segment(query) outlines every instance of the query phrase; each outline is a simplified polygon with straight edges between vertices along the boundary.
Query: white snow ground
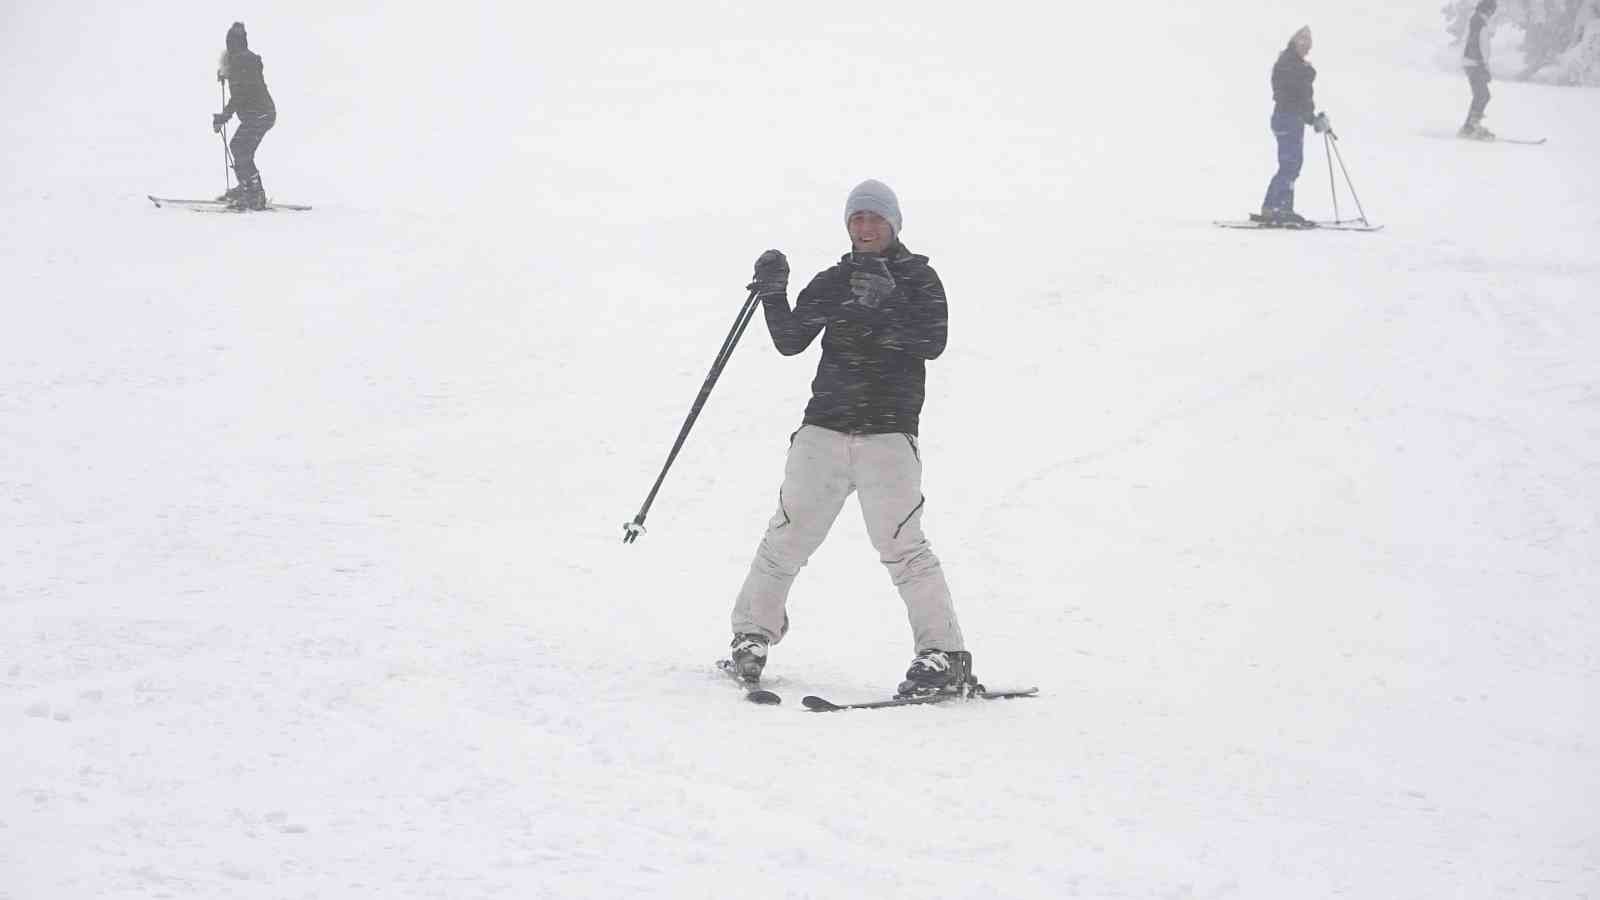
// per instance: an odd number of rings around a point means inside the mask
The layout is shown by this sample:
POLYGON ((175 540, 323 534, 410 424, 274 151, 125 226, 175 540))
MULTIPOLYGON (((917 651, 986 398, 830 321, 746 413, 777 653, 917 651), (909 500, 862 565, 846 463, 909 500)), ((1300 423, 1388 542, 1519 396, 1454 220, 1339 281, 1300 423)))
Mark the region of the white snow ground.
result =
MULTIPOLYGON (((1489 123, 1504 134, 1551 137, 1540 149, 1452 141, 1467 86, 1427 66, 1434 2, 1160 3, 1118 10, 934 3, 868 12, 844 3, 380 8, 344 13, 313 3, 16 4, 0 15, 7 78, 0 197, 0 898, 1155 897, 1600 898, 1600 256, 1600 92, 1498 83, 1489 123), (1033 701, 813 716, 800 696, 880 697, 911 656, 903 613, 850 505, 793 596, 794 630, 768 668, 784 706, 754 708, 710 672, 726 641, 726 614, 770 508, 818 352, 785 361, 753 324, 633 546, 620 543, 742 298, 751 260, 768 245, 785 248, 801 281, 843 251, 842 197, 865 176, 889 180, 904 200, 907 244, 933 257, 952 298, 952 345, 931 368, 923 427, 929 532, 950 576, 981 677, 1043 688, 1033 701), (1307 21, 1317 30, 1318 89, 1377 234, 1248 233, 1209 227, 1255 207, 1273 166, 1266 71, 1288 34, 1307 21), (246 19, 282 115, 259 155, 269 191, 315 212, 231 217, 150 208, 143 194, 208 195, 222 186, 210 73, 228 21, 246 19)), ((1329 215, 1322 149, 1310 146, 1300 208, 1329 215)))

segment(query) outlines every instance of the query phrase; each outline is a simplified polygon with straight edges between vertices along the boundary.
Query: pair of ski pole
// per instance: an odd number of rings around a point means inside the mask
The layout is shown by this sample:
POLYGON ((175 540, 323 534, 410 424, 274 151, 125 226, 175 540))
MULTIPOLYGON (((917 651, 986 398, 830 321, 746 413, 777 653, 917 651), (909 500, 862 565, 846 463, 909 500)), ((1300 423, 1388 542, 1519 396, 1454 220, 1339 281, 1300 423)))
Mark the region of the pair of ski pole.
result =
POLYGON ((1331 128, 1323 133, 1328 166, 1331 193, 1335 216, 1334 224, 1346 224, 1346 220, 1341 219, 1339 211, 1339 197, 1334 176, 1333 164, 1336 159, 1343 175, 1350 193, 1357 207, 1359 218, 1349 222, 1359 222, 1363 225, 1370 225, 1357 195, 1349 174, 1338 148, 1338 138, 1331 128))
POLYGON ((645 532, 644 522, 650 508, 666 476, 710 394, 755 312, 761 305, 758 287, 753 287, 721 346, 656 480, 635 517, 623 525, 623 543, 633 543, 645 532))

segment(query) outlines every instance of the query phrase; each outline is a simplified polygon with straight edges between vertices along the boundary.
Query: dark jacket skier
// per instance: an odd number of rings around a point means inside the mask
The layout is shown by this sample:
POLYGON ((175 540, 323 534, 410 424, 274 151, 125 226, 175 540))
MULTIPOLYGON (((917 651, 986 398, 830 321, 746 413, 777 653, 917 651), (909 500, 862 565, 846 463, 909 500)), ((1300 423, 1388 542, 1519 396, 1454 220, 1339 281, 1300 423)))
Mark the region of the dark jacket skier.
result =
POLYGON ((214 131, 221 133, 230 118, 237 113, 239 125, 229 145, 239 185, 218 198, 242 208, 261 209, 266 207, 266 197, 254 156, 267 131, 276 123, 276 108, 264 79, 262 58, 249 49, 245 25, 241 22, 233 22, 225 36, 226 49, 219 62, 217 81, 227 83, 230 96, 222 112, 215 114, 212 121, 214 131))
POLYGON ((770 647, 788 631, 787 597, 796 575, 823 541, 851 492, 857 493, 872 542, 906 605, 916 652, 901 693, 958 691, 970 682, 971 665, 943 571, 920 526, 924 504, 918 428, 925 394, 925 364, 943 353, 948 335, 945 289, 925 256, 912 253, 898 240, 902 218, 897 198, 889 187, 872 179, 857 186, 848 196, 844 216, 853 251, 812 279, 791 309, 787 298, 788 264, 782 252, 770 249, 757 260, 751 289, 758 292, 773 343, 784 356, 798 355, 822 334, 822 352, 801 428, 792 436, 778 502, 731 613, 732 662, 746 682, 758 681, 770 647))
POLYGON ((937 358, 946 346, 947 326, 943 287, 926 256, 914 254, 897 241, 881 254, 846 253, 837 264, 815 276, 800 294, 792 312, 773 295, 762 295, 763 310, 775 347, 785 356, 800 354, 822 332, 822 352, 803 424, 858 434, 904 433, 916 436, 925 393, 925 361, 937 358), (904 288, 898 295, 890 294, 882 307, 867 307, 852 294, 851 280, 860 272, 885 277, 904 288))
POLYGON ((1315 115, 1314 88, 1316 70, 1305 58, 1311 47, 1311 36, 1309 28, 1302 28, 1282 51, 1272 69, 1271 77, 1274 105, 1273 116, 1299 122, 1303 125, 1312 124, 1315 115))
POLYGON ((1302 27, 1293 36, 1273 66, 1271 77, 1274 105, 1270 124, 1278 145, 1278 169, 1270 182, 1262 203, 1260 219, 1271 224, 1306 226, 1313 224, 1294 211, 1294 186, 1303 165, 1305 126, 1311 125, 1320 133, 1329 131, 1327 115, 1315 113, 1313 86, 1317 71, 1306 60, 1313 43, 1310 27, 1302 27))
POLYGON ((1461 137, 1492 141, 1495 135, 1481 124, 1487 105, 1491 98, 1488 86, 1492 78, 1488 62, 1485 31, 1488 20, 1497 10, 1496 0, 1480 0, 1470 20, 1468 33, 1463 53, 1463 65, 1472 93, 1472 97, 1465 122, 1457 135, 1461 137))

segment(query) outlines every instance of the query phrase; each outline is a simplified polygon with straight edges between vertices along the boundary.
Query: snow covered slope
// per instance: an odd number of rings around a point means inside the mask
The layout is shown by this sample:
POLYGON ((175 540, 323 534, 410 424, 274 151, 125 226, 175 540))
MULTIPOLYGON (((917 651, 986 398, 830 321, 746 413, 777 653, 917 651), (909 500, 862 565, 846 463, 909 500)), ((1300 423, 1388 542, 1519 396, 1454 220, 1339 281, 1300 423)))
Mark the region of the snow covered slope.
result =
MULTIPOLYGON (((295 3, 21 6, 5 11, 0 41, 9 69, 0 176, 0 898, 571 897, 1594 897, 1600 894, 1600 356, 1599 93, 1497 83, 1489 123, 1503 134, 1551 138, 1543 148, 1458 143, 1466 82, 1426 66, 1433 2, 1156 3, 1093 11, 936 2, 871 14, 840 3, 384 8, 295 3), (951 294, 952 346, 930 369, 923 425, 929 534, 946 566, 984 680, 1042 686, 1036 700, 812 716, 799 697, 871 698, 891 688, 911 655, 904 615, 851 504, 795 589, 792 630, 768 670, 785 706, 757 709, 713 673, 732 600, 771 506, 816 358, 781 359, 753 325, 632 547, 619 543, 740 303, 753 258, 781 246, 802 279, 846 249, 839 212, 848 188, 872 176, 901 193, 908 245, 932 257, 951 294), (1266 72, 1289 33, 1312 24, 1319 93, 1377 234, 1237 233, 1208 224, 1255 208, 1273 167, 1266 72), (143 194, 208 195, 221 189, 214 56, 231 18, 245 19, 281 112, 258 157, 270 194, 317 207, 304 215, 207 216, 149 207, 143 194)), ((1311 144, 1301 210, 1330 216, 1322 148, 1311 144)))

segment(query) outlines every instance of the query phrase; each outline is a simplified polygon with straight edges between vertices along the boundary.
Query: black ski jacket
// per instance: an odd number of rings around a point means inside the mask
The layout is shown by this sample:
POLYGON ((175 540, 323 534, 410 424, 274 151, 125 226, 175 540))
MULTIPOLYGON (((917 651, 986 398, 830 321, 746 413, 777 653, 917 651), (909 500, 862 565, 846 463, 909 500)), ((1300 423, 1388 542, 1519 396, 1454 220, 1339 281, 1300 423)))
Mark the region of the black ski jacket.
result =
POLYGON ((1280 55, 1272 70, 1271 81, 1275 106, 1274 116, 1291 115, 1308 124, 1315 118, 1315 106, 1313 96, 1313 84, 1317 72, 1296 50, 1291 43, 1280 55))
POLYGON ((761 296, 765 319, 776 349, 785 356, 800 354, 823 332, 822 351, 803 422, 841 432, 862 434, 897 433, 916 435, 925 394, 925 361, 939 357, 947 342, 947 305, 943 285, 925 256, 913 254, 898 242, 882 256, 848 253, 837 264, 815 276, 800 294, 792 311, 784 294, 776 292, 761 296), (852 292, 851 277, 856 271, 881 273, 880 258, 886 265, 895 286, 875 308, 864 306, 852 292))
POLYGON ((220 72, 229 82, 230 97, 222 113, 227 117, 237 112, 242 117, 247 114, 276 114, 275 106, 264 80, 262 57, 247 49, 231 49, 224 55, 220 72))

